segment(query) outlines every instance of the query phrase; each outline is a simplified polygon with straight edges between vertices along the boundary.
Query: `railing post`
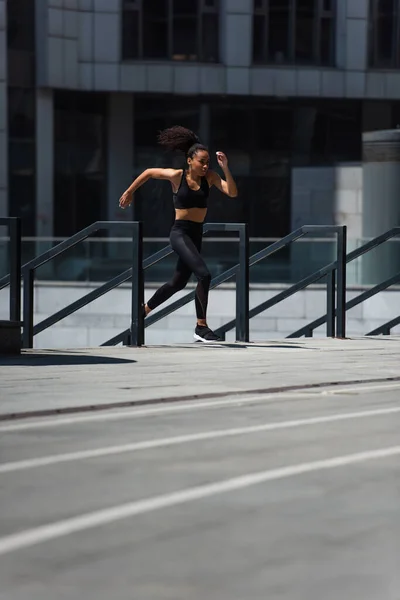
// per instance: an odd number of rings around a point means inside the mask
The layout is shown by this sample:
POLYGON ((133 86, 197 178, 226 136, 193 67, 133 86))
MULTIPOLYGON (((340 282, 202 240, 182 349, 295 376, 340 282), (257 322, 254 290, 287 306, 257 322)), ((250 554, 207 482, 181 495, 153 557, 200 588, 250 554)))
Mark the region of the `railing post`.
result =
POLYGON ((135 222, 133 225, 133 237, 132 244, 133 248, 132 261, 132 296, 131 319, 131 334, 130 345, 138 347, 144 345, 144 317, 143 313, 144 299, 143 253, 143 235, 142 222, 135 222))
POLYGON ((17 218, 10 218, 9 225, 10 247, 10 320, 21 322, 21 220, 18 216, 17 218))
POLYGON ((239 231, 239 271, 236 278, 236 341, 249 342, 249 248, 248 225, 243 223, 239 231))
POLYGON ((23 271, 23 348, 33 348, 33 324, 34 302, 34 269, 26 268, 23 271))
POLYGON ((335 294, 336 276, 336 272, 333 268, 327 275, 327 324, 326 333, 327 337, 335 337, 335 294))
POLYGON ((337 321, 336 334, 338 338, 346 338, 346 276, 347 230, 347 226, 342 226, 337 235, 337 300, 336 304, 337 308, 337 321))

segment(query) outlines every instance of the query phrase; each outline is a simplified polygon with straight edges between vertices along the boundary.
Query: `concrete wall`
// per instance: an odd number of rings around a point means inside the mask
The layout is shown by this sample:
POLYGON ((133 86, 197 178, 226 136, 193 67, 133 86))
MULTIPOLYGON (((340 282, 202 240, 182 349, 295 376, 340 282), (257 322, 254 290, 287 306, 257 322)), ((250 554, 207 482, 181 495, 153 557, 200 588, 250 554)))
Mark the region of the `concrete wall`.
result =
MULTIPOLYGON (((362 233, 363 193, 362 165, 342 165, 333 167, 316 167, 294 168, 292 172, 292 210, 291 231, 303 225, 347 225, 348 251, 353 250, 359 243, 362 233)), ((308 244, 303 244, 302 251, 293 255, 293 274, 296 278, 296 269, 300 272, 302 265, 320 258, 321 252, 326 252, 326 260, 334 260, 334 245, 308 244)), ((359 274, 359 264, 351 263, 348 267, 348 281, 350 285, 360 283, 359 274)))
POLYGON ((253 0, 224 0, 221 4, 221 65, 184 64, 164 61, 121 62, 121 0, 37 0, 38 26, 38 74, 40 86, 92 90, 143 92, 262 95, 275 96, 400 98, 400 73, 388 72, 367 73, 368 0, 337 0, 336 47, 337 68, 271 67, 251 67, 253 0))
MULTIPOLYGON (((85 308, 35 337, 35 348, 63 348, 97 346, 129 327, 130 290, 122 287, 104 296, 85 308)), ((326 294, 324 289, 311 289, 297 294, 250 321, 252 341, 283 338, 320 316, 326 313, 326 294)), ((347 313, 348 336, 358 336, 363 335, 386 321, 399 315, 400 309, 400 291, 385 291, 347 313)), ((175 313, 146 330, 146 342, 150 344, 191 343, 195 324, 194 304, 190 303, 175 313)), ((38 284, 35 291, 35 323, 39 322, 51 314, 87 293, 93 288, 83 286, 38 284)), ((209 323, 212 328, 216 328, 234 317, 235 311, 235 291, 231 289, 212 290, 210 296, 209 323)), ((250 308, 278 293, 282 288, 278 286, 272 286, 267 289, 252 290, 250 297, 250 308)), ((8 293, 3 289, 0 293, 0 320, 8 314, 8 293)), ((349 290, 347 296, 348 300, 359 294, 359 291, 349 290)), ((319 337, 325 335, 325 328, 321 328, 314 334, 319 337)), ((226 339, 234 341, 234 333, 231 332, 226 339)), ((147 299, 154 290, 146 290, 147 299)), ((400 327, 393 331, 400 333, 400 327)))

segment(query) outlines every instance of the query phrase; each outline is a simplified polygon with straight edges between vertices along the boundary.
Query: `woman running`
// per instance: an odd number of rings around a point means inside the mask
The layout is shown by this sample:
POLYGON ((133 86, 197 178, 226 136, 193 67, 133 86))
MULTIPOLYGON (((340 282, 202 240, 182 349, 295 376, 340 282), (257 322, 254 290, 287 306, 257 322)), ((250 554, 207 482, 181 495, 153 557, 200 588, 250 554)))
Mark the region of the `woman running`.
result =
POLYGON ((217 161, 225 176, 225 180, 209 168, 210 158, 207 147, 201 144, 198 137, 191 131, 181 126, 175 126, 161 132, 158 138, 159 144, 169 151, 179 150, 185 153, 187 165, 186 169, 158 168, 147 169, 137 177, 122 195, 119 201, 120 208, 125 208, 131 204, 134 192, 149 179, 162 179, 169 180, 172 187, 175 212, 175 220, 170 233, 170 243, 178 258, 176 268, 171 280, 158 289, 145 306, 145 316, 168 299, 178 291, 184 289, 192 273, 196 276, 197 282, 195 301, 197 320, 194 336, 195 340, 206 342, 217 341, 221 339, 207 326, 207 307, 211 275, 201 255, 203 225, 207 212, 207 205, 210 187, 214 185, 222 192, 231 197, 237 197, 237 187, 228 167, 228 161, 224 152, 217 152, 217 161))

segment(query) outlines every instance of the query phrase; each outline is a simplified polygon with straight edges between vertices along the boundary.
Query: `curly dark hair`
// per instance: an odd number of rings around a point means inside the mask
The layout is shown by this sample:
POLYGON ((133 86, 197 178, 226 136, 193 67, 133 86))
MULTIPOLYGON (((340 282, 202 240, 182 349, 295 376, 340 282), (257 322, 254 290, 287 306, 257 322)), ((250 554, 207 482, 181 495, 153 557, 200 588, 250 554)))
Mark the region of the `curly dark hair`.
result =
POLYGON ((209 151, 207 147, 200 143, 198 136, 193 131, 181 126, 174 126, 160 132, 158 136, 158 143, 169 151, 174 151, 176 150, 184 152, 186 156, 192 158, 195 153, 199 150, 209 151))

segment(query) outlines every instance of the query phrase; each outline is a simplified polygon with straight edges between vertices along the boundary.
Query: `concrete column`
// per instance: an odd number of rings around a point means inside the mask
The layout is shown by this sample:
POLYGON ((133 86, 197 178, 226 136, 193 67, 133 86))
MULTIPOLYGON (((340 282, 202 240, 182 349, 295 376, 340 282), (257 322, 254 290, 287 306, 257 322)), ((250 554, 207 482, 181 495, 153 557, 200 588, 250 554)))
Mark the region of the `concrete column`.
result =
POLYGON ((228 67, 238 68, 249 67, 252 61, 252 31, 253 9, 253 0, 223 0, 221 3, 221 13, 220 44, 221 62, 228 67))
MULTIPOLYGON (((363 201, 362 232, 363 238, 373 238, 396 226, 400 225, 400 206, 399 202, 400 188, 400 130, 386 130, 363 133, 363 201)), ((363 283, 372 284, 378 283, 400 271, 400 244, 396 242, 386 242, 382 246, 363 257, 363 283)))
POLYGON ((37 217, 36 231, 38 237, 49 236, 53 235, 54 178, 54 161, 53 94, 52 90, 46 89, 37 89, 36 94, 36 189, 37 217))
MULTIPOLYGON (((108 128, 107 165, 107 220, 128 221, 134 219, 134 208, 121 210, 118 205, 118 201, 123 191, 129 186, 134 176, 133 103, 133 98, 132 94, 116 93, 110 93, 109 98, 108 128)), ((126 244, 109 244, 110 256, 116 256, 117 248, 121 247, 124 257, 126 253, 126 244)), ((127 233, 118 229, 110 232, 110 236, 126 237, 127 233)))

